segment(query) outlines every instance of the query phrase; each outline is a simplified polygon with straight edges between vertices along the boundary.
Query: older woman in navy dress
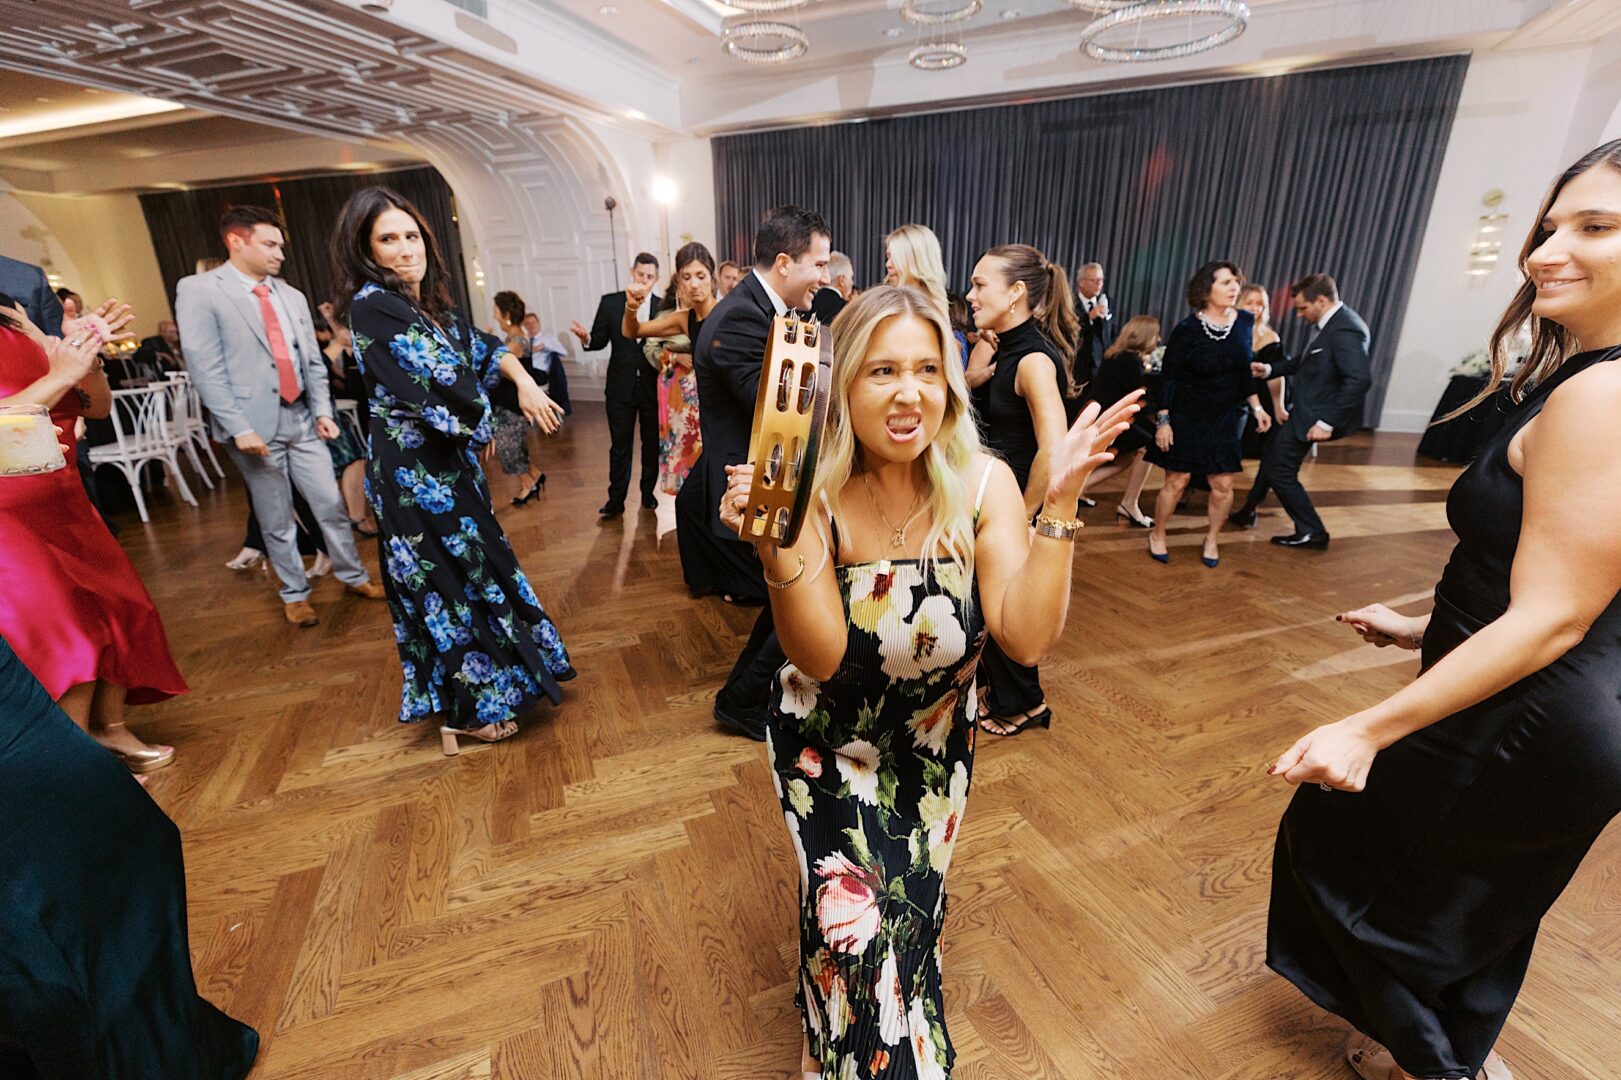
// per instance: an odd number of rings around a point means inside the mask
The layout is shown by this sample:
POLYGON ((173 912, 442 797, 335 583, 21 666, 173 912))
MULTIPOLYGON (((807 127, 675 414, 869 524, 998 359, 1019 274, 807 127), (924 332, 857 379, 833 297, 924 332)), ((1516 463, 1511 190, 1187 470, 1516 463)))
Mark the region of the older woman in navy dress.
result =
POLYGON ((1242 272, 1232 262, 1216 261, 1203 265, 1187 284, 1187 301, 1194 312, 1172 330, 1164 356, 1155 445, 1148 450, 1148 461, 1165 469, 1166 479, 1158 495, 1147 551, 1159 563, 1169 562, 1166 527, 1193 475, 1205 475, 1209 481, 1208 526, 1201 554, 1204 565, 1212 569, 1219 565, 1217 538, 1232 505, 1234 477, 1242 472, 1242 437, 1247 403, 1260 431, 1270 430, 1270 417, 1262 408, 1250 367, 1253 357, 1253 315, 1236 307, 1243 280, 1242 272))
POLYGON ((488 389, 502 376, 516 384, 523 414, 549 433, 557 429, 561 412, 503 343, 465 323, 450 306, 443 259, 418 210, 391 189, 376 187, 356 192, 345 205, 332 244, 337 277, 344 285, 337 314, 348 315, 371 406, 368 490, 379 525, 387 591, 405 676, 400 720, 408 722, 439 714, 445 754, 456 754, 458 735, 493 742, 516 733, 515 716, 541 695, 560 702, 558 682, 574 676, 561 636, 536 597, 495 517, 478 455, 492 440, 488 389))

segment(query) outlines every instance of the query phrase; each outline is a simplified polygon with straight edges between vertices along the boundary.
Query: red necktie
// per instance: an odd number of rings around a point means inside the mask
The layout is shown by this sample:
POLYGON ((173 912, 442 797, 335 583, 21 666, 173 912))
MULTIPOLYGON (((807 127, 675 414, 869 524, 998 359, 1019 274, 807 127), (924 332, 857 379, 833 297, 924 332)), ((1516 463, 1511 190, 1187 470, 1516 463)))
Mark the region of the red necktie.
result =
POLYGON ((269 298, 270 287, 265 281, 253 286, 252 292, 257 296, 265 326, 267 339, 277 367, 279 393, 282 400, 290 404, 299 398, 300 390, 287 345, 278 319, 269 298))

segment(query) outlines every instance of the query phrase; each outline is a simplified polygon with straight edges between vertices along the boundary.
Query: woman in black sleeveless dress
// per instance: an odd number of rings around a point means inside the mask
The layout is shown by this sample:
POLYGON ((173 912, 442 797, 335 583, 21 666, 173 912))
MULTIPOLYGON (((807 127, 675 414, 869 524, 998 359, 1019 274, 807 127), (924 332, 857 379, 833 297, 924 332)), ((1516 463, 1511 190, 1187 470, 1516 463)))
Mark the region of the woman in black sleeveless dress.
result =
MULTIPOLYGON (((984 387, 983 427, 986 447, 1004 459, 1012 469, 1034 518, 1048 481, 1047 459, 1067 430, 1073 392, 1070 373, 1079 327, 1065 271, 1028 245, 1004 245, 989 250, 976 264, 969 299, 976 327, 994 332, 997 342, 994 373, 984 387)), ((1016 663, 993 641, 988 642, 980 664, 980 676, 988 686, 979 722, 984 731, 999 736, 1015 735, 1032 726, 1050 727, 1051 718, 1037 669, 1016 663)))
MULTIPOLYGON (((1521 257, 1525 283, 1494 335, 1495 385, 1503 373, 1504 342, 1530 318, 1535 346, 1514 386, 1523 398, 1501 431, 1451 489, 1447 516, 1459 539, 1435 593, 1433 613, 1409 619, 1378 605, 1340 616, 1371 642, 1422 649, 1423 672, 1416 682, 1369 710, 1312 731, 1285 753, 1272 770, 1300 786, 1280 826, 1275 857, 1267 962, 1319 1004, 1343 1017, 1377 1043, 1353 1039, 1350 1064, 1370 1079, 1508 1077, 1508 1067, 1491 1051, 1517 996, 1542 919, 1600 832, 1621 809, 1621 598, 1621 437, 1612 421, 1621 410, 1621 147, 1618 140, 1583 158, 1556 186, 1521 257), (1584 509, 1576 527, 1569 516, 1573 497, 1584 509)), ((1616 1063, 1594 1064, 1584 1075, 1614 1075, 1616 1063)))
POLYGON ((1212 570, 1220 563, 1217 539, 1231 507, 1234 477, 1242 471, 1241 443, 1247 404, 1262 430, 1269 429, 1251 375, 1253 316, 1235 308, 1243 275, 1234 263, 1218 261, 1203 265, 1187 284, 1187 301, 1194 312, 1174 328, 1167 343, 1162 369, 1162 396, 1156 415, 1156 443, 1148 452, 1148 461, 1165 469, 1166 478, 1158 497, 1147 551, 1161 564, 1170 561, 1165 528, 1194 474, 1209 480, 1208 523, 1201 559, 1212 570))

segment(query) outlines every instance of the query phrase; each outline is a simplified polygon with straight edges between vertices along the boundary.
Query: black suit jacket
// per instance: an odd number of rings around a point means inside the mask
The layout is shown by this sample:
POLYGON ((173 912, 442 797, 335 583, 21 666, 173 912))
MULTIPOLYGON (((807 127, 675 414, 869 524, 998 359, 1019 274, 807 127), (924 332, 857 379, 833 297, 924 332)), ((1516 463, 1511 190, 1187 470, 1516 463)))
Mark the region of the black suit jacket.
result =
POLYGON ((44 270, 39 267, 0 255, 0 292, 18 301, 31 321, 48 336, 60 336, 63 313, 62 305, 50 287, 44 270))
MULTIPOLYGON (((590 340, 585 346, 585 351, 595 351, 610 347, 610 356, 604 390, 606 402, 627 403, 634 401, 639 390, 650 391, 656 388, 657 372, 646 362, 639 339, 627 338, 623 333, 623 319, 626 303, 626 294, 623 290, 602 296, 593 323, 590 340)), ((650 299, 652 313, 657 313, 660 301, 654 294, 650 299)))
POLYGON ((1341 438, 1356 432, 1362 426, 1364 401, 1372 383, 1369 353, 1370 333, 1365 321, 1348 306, 1342 306, 1297 357, 1287 357, 1271 374, 1289 377, 1290 425, 1301 438, 1319 420, 1334 428, 1333 438, 1341 438))
POLYGON ((829 325, 849 302, 833 287, 820 288, 812 300, 811 311, 823 325, 829 325))
POLYGON ((702 471, 711 529, 718 537, 738 541, 737 533, 720 522, 719 504, 727 483, 724 466, 746 462, 766 345, 776 307, 755 275, 749 272, 719 303, 704 322, 694 349, 694 367, 699 399, 699 415, 703 449, 695 468, 702 471))
POLYGON ((1090 319, 1083 302, 1077 296, 1076 301, 1077 313, 1081 323, 1081 332, 1076 353, 1075 378, 1078 383, 1088 382, 1095 378, 1102 363, 1103 355, 1114 339, 1112 319, 1090 319))

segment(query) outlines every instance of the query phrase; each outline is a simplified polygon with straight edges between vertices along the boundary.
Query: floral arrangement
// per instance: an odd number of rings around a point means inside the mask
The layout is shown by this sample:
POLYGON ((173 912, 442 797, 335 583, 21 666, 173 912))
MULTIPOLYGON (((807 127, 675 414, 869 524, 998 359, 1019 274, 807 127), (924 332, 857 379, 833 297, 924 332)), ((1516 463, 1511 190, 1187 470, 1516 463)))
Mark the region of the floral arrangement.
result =
MULTIPOLYGON (((1449 376, 1480 378, 1489 376, 1491 372, 1491 355, 1489 349, 1482 348, 1472 351, 1461 359, 1449 372, 1449 376)), ((1530 321, 1526 321, 1505 344, 1505 350, 1507 362, 1507 372, 1513 372, 1529 356, 1531 349, 1530 321)))

